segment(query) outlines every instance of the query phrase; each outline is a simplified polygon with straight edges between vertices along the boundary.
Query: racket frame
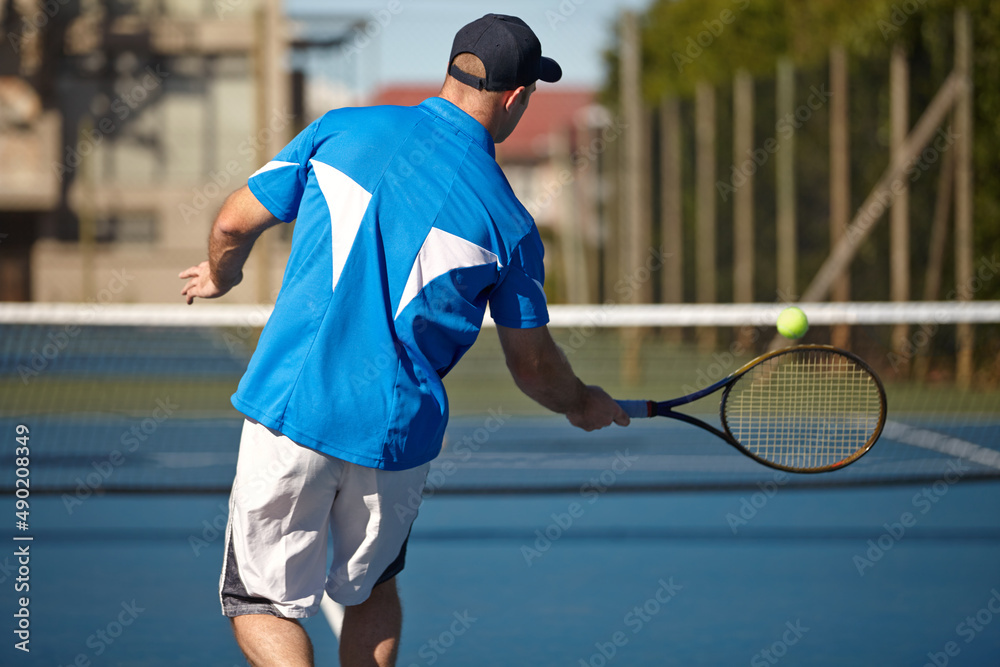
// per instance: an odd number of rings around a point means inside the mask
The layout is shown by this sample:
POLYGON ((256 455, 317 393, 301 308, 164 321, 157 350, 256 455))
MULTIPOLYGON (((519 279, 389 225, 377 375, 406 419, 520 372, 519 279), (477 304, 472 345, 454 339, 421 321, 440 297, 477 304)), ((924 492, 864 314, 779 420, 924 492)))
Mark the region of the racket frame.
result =
POLYGON ((694 425, 715 435, 737 449, 743 454, 768 467, 787 472, 810 474, 828 472, 842 468, 856 461, 869 451, 881 435, 887 414, 887 403, 885 391, 881 380, 868 363, 853 353, 828 345, 810 344, 784 348, 767 353, 752 360, 726 377, 702 389, 684 396, 663 402, 646 401, 648 417, 660 416, 672 418, 694 425), (877 386, 880 402, 878 423, 866 443, 848 458, 826 466, 802 468, 784 465, 759 457, 741 444, 731 433, 725 414, 725 408, 731 389, 740 378, 753 368, 770 359, 787 354, 810 350, 833 352, 848 358, 868 373, 877 386), (722 430, 700 419, 681 412, 676 412, 673 408, 691 403, 717 391, 725 386, 719 407, 719 413, 722 430))

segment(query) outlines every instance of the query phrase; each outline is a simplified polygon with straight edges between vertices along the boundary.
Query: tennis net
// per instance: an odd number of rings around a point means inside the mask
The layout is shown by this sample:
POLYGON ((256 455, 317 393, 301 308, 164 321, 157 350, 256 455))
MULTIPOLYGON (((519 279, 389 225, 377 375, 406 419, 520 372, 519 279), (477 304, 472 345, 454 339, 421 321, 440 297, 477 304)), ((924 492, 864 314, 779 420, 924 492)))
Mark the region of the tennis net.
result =
MULTIPOLYGON (((1000 303, 846 304, 802 304, 813 326, 802 342, 827 344, 835 334, 882 375, 888 398, 888 421, 878 444, 855 465, 828 475, 800 475, 778 472, 753 462, 710 434, 671 419, 638 420, 626 429, 615 427, 589 434, 576 430, 519 393, 508 375, 496 335, 488 330, 446 380, 452 416, 443 452, 432 466, 426 493, 445 494, 641 491, 917 483, 956 479, 1000 481, 1000 303), (973 325, 978 345, 971 387, 962 390, 955 386, 955 331, 958 324, 973 325), (900 346, 900 325, 906 325, 906 342, 900 346)), ((69 500, 110 492, 221 492, 229 489, 234 474, 242 417, 228 403, 270 312, 268 307, 142 305, 0 304, 0 427, 13 444, 19 424, 30 430, 32 492, 64 493, 69 500)), ((771 346, 779 304, 701 306, 553 306, 551 330, 579 374, 588 382, 602 385, 616 398, 665 400, 697 390, 729 374, 771 346)), ((691 405, 689 413, 718 424, 718 393, 691 405)), ((0 466, 0 486, 9 493, 15 486, 13 445, 0 466)))

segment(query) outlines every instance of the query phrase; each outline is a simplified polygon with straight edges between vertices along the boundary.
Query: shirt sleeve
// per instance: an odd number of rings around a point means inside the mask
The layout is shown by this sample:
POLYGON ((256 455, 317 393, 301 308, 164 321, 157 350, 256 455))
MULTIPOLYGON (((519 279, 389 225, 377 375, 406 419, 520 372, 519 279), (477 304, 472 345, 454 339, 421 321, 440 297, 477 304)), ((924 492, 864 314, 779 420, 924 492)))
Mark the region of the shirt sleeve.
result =
POLYGON ((320 118, 302 131, 271 160, 248 179, 249 188, 259 202, 269 210, 275 217, 284 222, 291 222, 296 218, 308 175, 309 161, 313 154, 315 134, 320 118))
POLYGON ((544 268, 543 261, 544 249, 536 227, 533 226, 530 233, 522 239, 511 255, 504 277, 490 295, 490 313, 495 322, 502 326, 522 329, 539 327, 547 324, 549 320, 546 297, 544 291, 544 268))

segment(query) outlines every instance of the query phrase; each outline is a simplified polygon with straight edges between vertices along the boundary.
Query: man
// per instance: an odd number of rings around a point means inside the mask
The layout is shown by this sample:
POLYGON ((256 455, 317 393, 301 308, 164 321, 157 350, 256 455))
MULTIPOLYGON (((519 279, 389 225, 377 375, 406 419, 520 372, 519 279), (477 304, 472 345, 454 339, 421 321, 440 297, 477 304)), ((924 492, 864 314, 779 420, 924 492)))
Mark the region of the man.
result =
POLYGON ((605 391, 581 383, 548 333, 541 245, 533 220, 516 199, 495 160, 494 146, 511 134, 527 107, 538 80, 554 82, 562 76, 558 64, 542 55, 536 35, 518 18, 489 14, 463 28, 455 38, 443 91, 419 106, 333 110, 312 124, 227 200, 211 229, 208 261, 184 271, 186 300, 219 297, 241 281, 241 270, 256 237, 280 221, 298 220, 280 294, 232 403, 247 416, 231 499, 221 591, 223 613, 231 618, 237 640, 251 665, 312 665, 311 642, 296 620, 316 613, 324 591, 345 606, 340 652, 343 665, 394 665, 402 615, 394 578, 402 569, 412 516, 400 521, 391 508, 422 489, 430 461, 439 453, 449 411, 441 379, 475 341, 488 303, 512 376, 524 393, 586 431, 629 420, 605 391), (333 566, 326 571, 327 530, 332 531, 333 566), (372 378, 373 359, 382 370, 372 378))

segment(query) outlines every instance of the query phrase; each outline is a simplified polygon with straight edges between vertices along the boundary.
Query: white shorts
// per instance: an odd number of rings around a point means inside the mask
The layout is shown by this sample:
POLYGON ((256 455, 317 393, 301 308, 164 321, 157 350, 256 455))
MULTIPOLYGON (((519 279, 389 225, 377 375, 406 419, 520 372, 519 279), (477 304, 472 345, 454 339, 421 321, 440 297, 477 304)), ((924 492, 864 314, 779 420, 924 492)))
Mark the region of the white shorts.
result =
POLYGON ((267 614, 289 618, 306 618, 317 612, 325 590, 333 600, 345 605, 358 605, 368 598, 374 586, 394 577, 403 567, 410 528, 416 516, 430 463, 405 471, 387 471, 358 466, 299 445, 283 435, 249 419, 244 423, 236 475, 230 499, 224 563, 219 588, 224 615, 267 614), (328 572, 327 566, 328 529, 333 542, 333 562, 328 572))

